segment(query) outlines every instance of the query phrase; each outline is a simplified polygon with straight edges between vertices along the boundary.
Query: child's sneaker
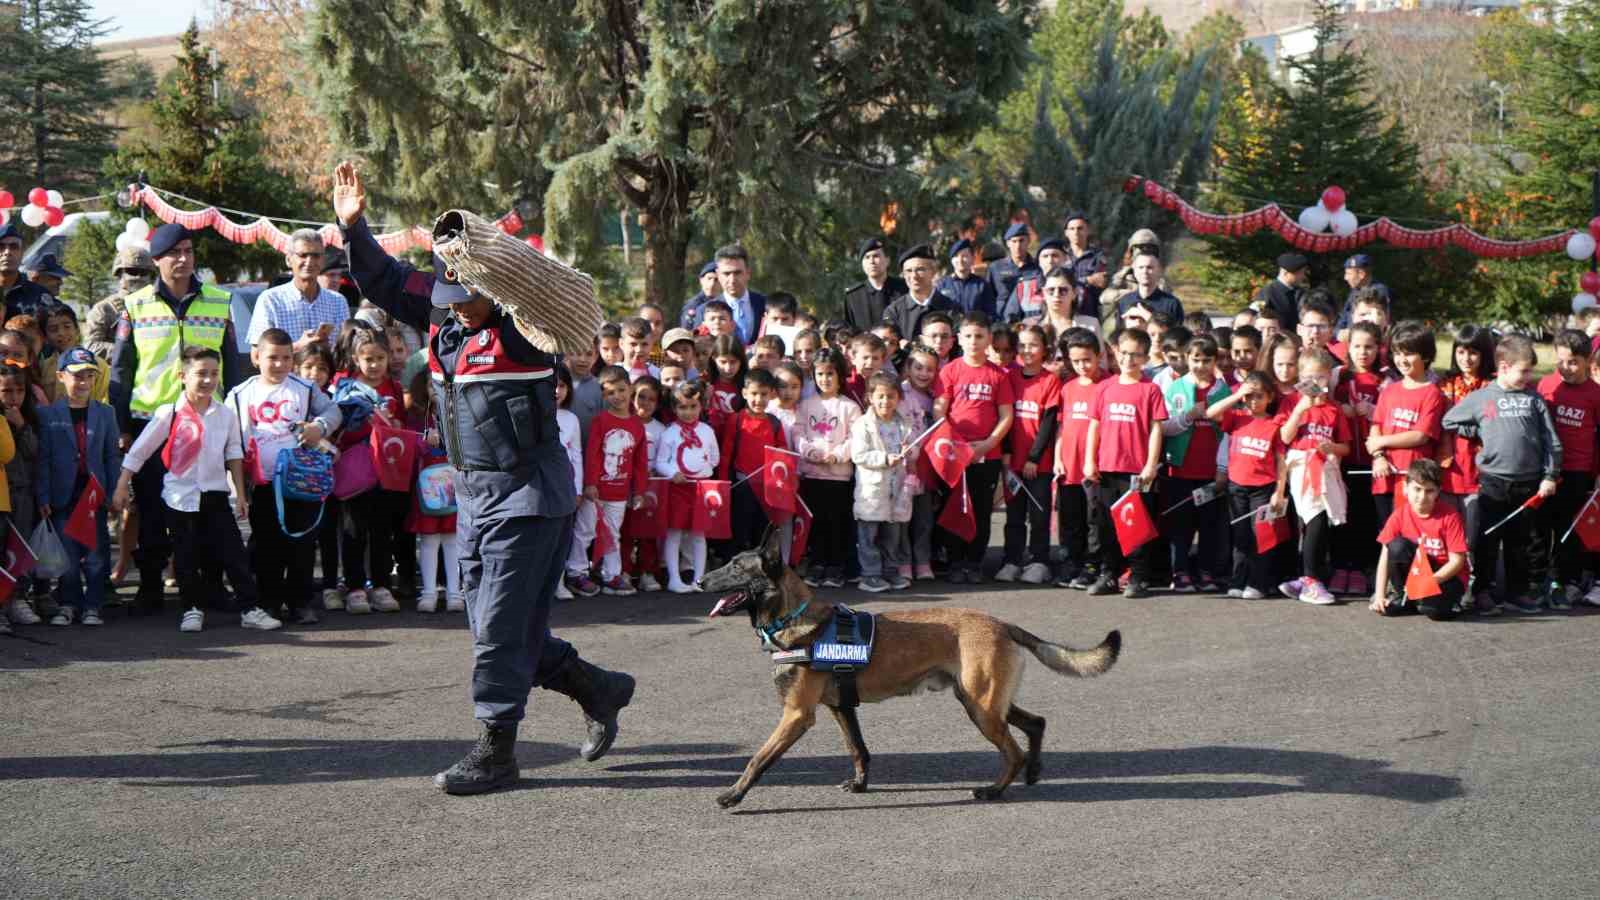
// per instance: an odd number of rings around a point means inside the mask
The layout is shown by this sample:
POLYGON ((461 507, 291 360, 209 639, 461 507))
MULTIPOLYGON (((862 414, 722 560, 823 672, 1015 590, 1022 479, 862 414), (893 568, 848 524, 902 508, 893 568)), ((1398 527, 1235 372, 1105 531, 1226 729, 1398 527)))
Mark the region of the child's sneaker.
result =
POLYGON ((1494 617, 1502 614, 1499 606, 1487 591, 1477 593, 1474 599, 1474 610, 1477 615, 1484 617, 1494 617))
POLYGON ((666 588, 668 592, 676 594, 687 594, 697 592, 694 586, 680 581, 669 579, 666 588))
POLYGON ((372 590, 369 594, 369 602, 371 609, 378 612, 389 613, 400 611, 400 606, 389 589, 380 587, 372 590))
POLYGON ((425 591, 419 598, 417 604, 417 611, 423 613, 434 613, 438 611, 439 605, 439 597, 437 591, 429 592, 425 591))
POLYGON ((1041 562, 1032 562, 1023 569, 1020 579, 1023 583, 1038 585, 1046 584, 1051 578, 1051 571, 1049 565, 1041 562))
POLYGON ((827 570, 825 575, 821 582, 821 586, 827 588, 840 588, 844 587, 845 583, 844 573, 842 568, 831 568, 827 570))
POLYGON ((860 590, 872 593, 879 593, 889 590, 889 584, 882 577, 876 576, 866 576, 861 579, 859 586, 860 590))
POLYGON ((1244 590, 1239 588, 1231 588, 1225 593, 1229 598, 1240 599, 1244 598, 1244 590))
POLYGON ((930 564, 925 563, 915 566, 914 571, 914 578, 919 581, 930 580, 934 580, 936 576, 930 564))
POLYGON ((1102 578, 1093 583, 1087 590, 1088 594, 1092 596, 1104 596, 1116 594, 1119 589, 1119 585, 1115 579, 1107 577, 1108 578, 1102 578))
POLYGON ((1542 612, 1543 608, 1537 600, 1527 595, 1522 595, 1507 601, 1502 605, 1505 611, 1529 615, 1535 615, 1542 612))
POLYGON ((644 592, 660 592, 663 588, 659 581, 650 573, 644 573, 640 575, 638 589, 644 592))
POLYGON ((97 627, 102 626, 104 622, 98 610, 88 610, 83 613, 81 624, 87 627, 97 627))
MULTIPOLYGON (((807 574, 804 575, 802 579, 807 586, 814 588, 822 587, 824 579, 821 574, 815 573, 808 569, 807 574)), ((668 590, 671 590, 669 583, 668 590)))
POLYGON ((602 593, 612 596, 629 596, 635 594, 636 590, 625 575, 620 574, 605 582, 601 589, 602 593))
POLYGON ((1350 588, 1350 572, 1347 570, 1336 570, 1333 574, 1328 585, 1328 589, 1335 595, 1341 595, 1351 593, 1350 588))
POLYGON ((296 613, 296 624, 304 626, 319 624, 320 619, 315 609, 310 606, 303 606, 296 613))
POLYGON ((1303 579, 1301 589, 1296 599, 1302 602, 1312 605, 1331 605, 1336 603, 1336 597, 1319 582, 1314 579, 1303 579))
POLYGON ((1006 563, 994 574, 994 579, 1000 582, 1009 583, 1017 581, 1021 573, 1021 567, 1013 563, 1006 563))
POLYGON ((912 580, 903 574, 898 573, 889 579, 890 590, 906 590, 911 586, 912 580))
POLYGON ((1074 575, 1066 587, 1078 590, 1088 590, 1095 586, 1098 580, 1096 574, 1093 569, 1085 568, 1074 575))
POLYGON ((1574 603, 1581 598, 1581 592, 1577 586, 1570 586, 1563 588, 1553 585, 1548 597, 1548 604, 1551 609, 1557 611, 1570 611, 1573 607, 1574 603))
POLYGON ((1591 607, 1600 607, 1600 581, 1593 586, 1577 601, 1577 605, 1581 605, 1591 607))
POLYGON ((1258 600, 1263 599, 1265 595, 1260 591, 1252 587, 1246 587, 1240 592, 1239 597, 1246 600, 1258 600))
POLYGON ((464 596, 459 593, 456 593, 447 595, 445 611, 455 613, 464 612, 466 607, 464 596))
POLYGON ((1225 588, 1210 573, 1202 572, 1198 577, 1195 585, 1198 593, 1213 594, 1225 593, 1225 588))
POLYGON ((344 591, 338 588, 330 588, 322 590, 322 598, 323 606, 325 611, 340 611, 345 609, 345 595, 344 591))
POLYGON ((64 606, 59 608, 55 614, 50 620, 50 625, 55 626, 68 626, 73 623, 76 610, 72 607, 68 606, 64 606))
POLYGON ((1348 593, 1357 596, 1370 596, 1373 586, 1363 571, 1349 571, 1348 576, 1348 593))
POLYGON ((1124 599, 1142 599, 1151 596, 1148 586, 1141 580, 1130 580, 1123 592, 1124 599))
POLYGON ((369 601, 367 591, 360 589, 349 591, 345 598, 345 607, 350 614, 357 615, 369 614, 372 610, 369 601))
POLYGON ((559 601, 569 601, 574 599, 574 595, 568 587, 566 583, 566 579, 564 576, 558 582, 555 592, 555 599, 559 601))
POLYGON ((191 607, 181 618, 179 630, 187 633, 199 632, 203 630, 204 614, 199 608, 191 607))
POLYGON ((268 631, 280 629, 282 625, 281 621, 275 618, 259 607, 254 607, 241 615, 241 626, 247 629, 268 631))
POLYGON ((1174 577, 1170 587, 1171 592, 1181 594, 1185 594, 1194 593, 1196 589, 1194 584, 1189 575, 1185 573, 1178 573, 1174 577))
POLYGON ((9 619, 9 616, 0 614, 0 635, 12 635, 14 632, 9 619))
POLYGON ((1278 591, 1288 599, 1297 600, 1301 599, 1302 592, 1305 586, 1305 579, 1295 579, 1278 584, 1278 591))
POLYGON ((571 590, 577 595, 583 597, 592 597, 598 595, 601 587, 586 573, 576 573, 568 576, 568 583, 571 590))
POLYGON ((42 621, 26 597, 18 597, 11 605, 9 616, 12 623, 19 625, 37 625, 42 621))

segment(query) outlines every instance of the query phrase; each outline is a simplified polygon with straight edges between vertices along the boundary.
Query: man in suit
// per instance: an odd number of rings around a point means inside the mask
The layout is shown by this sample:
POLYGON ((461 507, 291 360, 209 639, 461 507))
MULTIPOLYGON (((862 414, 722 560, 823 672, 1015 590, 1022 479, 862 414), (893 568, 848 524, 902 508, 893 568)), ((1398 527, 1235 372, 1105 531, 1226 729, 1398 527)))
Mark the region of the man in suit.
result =
POLYGON ((899 267, 908 286, 908 292, 891 302, 882 315, 882 320, 894 324, 905 340, 913 340, 919 334, 923 318, 929 313, 943 311, 955 317, 962 312, 960 305, 953 299, 936 291, 934 285, 938 264, 936 256, 927 244, 919 244, 903 252, 898 259, 899 267))
POLYGON ((907 285, 902 279, 888 275, 888 259, 883 241, 875 237, 863 241, 859 248, 858 258, 866 280, 847 289, 845 296, 845 321, 858 332, 867 331, 882 321, 884 312, 891 300, 906 293, 907 285))
MULTIPOLYGON (((714 256, 715 275, 720 293, 718 297, 709 297, 697 307, 692 321, 684 326, 695 331, 702 323, 705 303, 712 299, 719 299, 728 304, 733 313, 736 334, 744 345, 748 346, 759 336, 766 303, 765 295, 749 290, 750 268, 746 251, 740 244, 729 244, 719 248, 714 256)), ((686 312, 685 321, 690 320, 686 312)))
POLYGON ((1003 234, 1009 257, 991 264, 988 269, 988 277, 994 289, 997 304, 1002 304, 1010 297, 1018 281, 1024 276, 1038 273, 1039 267, 1028 252, 1031 235, 1027 223, 1017 222, 1011 224, 1003 234))
POLYGON ((979 311, 993 318, 997 311, 997 300, 990 282, 974 272, 976 248, 972 241, 964 238, 955 242, 948 253, 953 273, 940 279, 936 285, 937 291, 955 301, 963 312, 979 311))

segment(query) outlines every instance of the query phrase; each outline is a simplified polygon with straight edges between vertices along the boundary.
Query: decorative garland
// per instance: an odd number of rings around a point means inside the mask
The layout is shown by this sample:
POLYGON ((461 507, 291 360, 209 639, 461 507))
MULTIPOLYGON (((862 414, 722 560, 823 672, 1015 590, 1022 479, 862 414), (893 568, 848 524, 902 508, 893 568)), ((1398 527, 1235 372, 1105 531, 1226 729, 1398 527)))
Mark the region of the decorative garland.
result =
POLYGON ((1246 236, 1264 228, 1273 230, 1294 247, 1316 253, 1334 253, 1347 252, 1381 239, 1405 249, 1439 249, 1451 244, 1476 256, 1503 259, 1520 259, 1568 250, 1570 239, 1579 235, 1589 239, 1589 234, 1573 229, 1537 239, 1522 241, 1503 241, 1486 237, 1461 224, 1426 230, 1406 228, 1384 216, 1360 226, 1348 234, 1318 233, 1305 228, 1274 202, 1241 214, 1220 215, 1201 212, 1169 189, 1149 179, 1133 175, 1123 183, 1125 193, 1142 193, 1154 204, 1177 214, 1192 233, 1211 235, 1246 236))

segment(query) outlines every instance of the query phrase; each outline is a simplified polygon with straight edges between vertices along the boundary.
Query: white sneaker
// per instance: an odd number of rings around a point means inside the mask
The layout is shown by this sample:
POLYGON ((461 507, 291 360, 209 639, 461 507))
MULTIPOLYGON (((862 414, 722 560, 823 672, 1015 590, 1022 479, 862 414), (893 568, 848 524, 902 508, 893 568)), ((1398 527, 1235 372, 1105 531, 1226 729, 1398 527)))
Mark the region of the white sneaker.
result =
POLYGON ((322 591, 323 606, 326 611, 337 611, 345 609, 345 604, 344 593, 340 590, 336 588, 330 588, 322 591))
POLYGON ((1017 581, 1022 571, 1020 567, 1011 563, 1006 563, 995 573, 994 580, 1008 583, 1017 581))
POLYGON ((51 619, 49 624, 53 626, 70 626, 73 622, 76 610, 72 607, 63 605, 51 619))
POLYGON ((276 630, 282 627, 281 621, 275 618, 259 607, 255 607, 241 615, 241 626, 247 629, 267 631, 276 630))
POLYGON ((1596 583, 1578 602, 1579 604, 1594 607, 1600 607, 1600 583, 1596 583))
POLYGON ((446 612, 465 612, 465 604, 464 597, 458 593, 448 595, 446 602, 446 612))
POLYGON ((1337 598, 1321 583, 1313 579, 1304 579, 1302 589, 1297 598, 1300 601, 1312 605, 1332 605, 1337 602, 1337 598))
POLYGON ((1246 587, 1240 594, 1241 598, 1247 600, 1259 600, 1264 598, 1264 594, 1260 591, 1252 587, 1246 587))
POLYGON ((570 600, 574 599, 574 595, 566 584, 565 578, 561 578, 558 583, 555 594, 556 600, 570 600))
POLYGON ((439 604, 439 600, 437 592, 424 591, 417 604, 417 611, 424 613, 434 613, 438 611, 439 604))
POLYGON ((399 612, 400 608, 399 604, 388 589, 382 588, 375 588, 369 594, 369 603, 372 610, 385 613, 399 612))
POLYGON ((89 610, 84 613, 82 617, 81 624, 89 627, 96 627, 104 625, 103 620, 100 614, 97 610, 89 610))
POLYGON ((38 625, 42 620, 33 608, 31 604, 26 598, 18 597, 11 603, 10 616, 12 623, 20 625, 38 625))
POLYGON ((685 584, 680 581, 674 581, 669 579, 667 590, 672 593, 681 594, 699 593, 700 591, 698 584, 685 584))
POLYGON ((345 608, 352 615, 368 614, 372 611, 367 594, 364 590, 357 589, 349 592, 345 598, 345 608))
POLYGON ((1022 582, 1032 584, 1042 584, 1049 581, 1052 573, 1049 566, 1043 563, 1035 562, 1024 568, 1020 577, 1022 582))
POLYGON ((180 624, 179 632, 199 632, 203 630, 204 612, 197 608, 191 608, 183 614, 180 624))
POLYGON ((651 574, 645 573, 640 576, 638 587, 640 591, 647 592, 659 592, 663 589, 661 583, 651 574))

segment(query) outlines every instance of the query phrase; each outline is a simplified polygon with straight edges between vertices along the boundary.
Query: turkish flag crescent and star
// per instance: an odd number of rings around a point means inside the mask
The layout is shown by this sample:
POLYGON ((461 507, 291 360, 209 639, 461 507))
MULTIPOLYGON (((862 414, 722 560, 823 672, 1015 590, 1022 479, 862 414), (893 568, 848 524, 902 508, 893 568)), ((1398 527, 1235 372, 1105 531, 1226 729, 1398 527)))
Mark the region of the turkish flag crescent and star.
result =
POLYGON ((161 455, 162 461, 167 470, 176 476, 184 476, 198 461, 204 439, 204 425, 202 417, 186 401, 176 404, 168 438, 161 455))
POLYGON ((617 548, 616 536, 612 532, 605 519, 604 510, 596 500, 596 529, 591 554, 592 561, 598 565, 603 557, 617 548))
POLYGON ((1287 515, 1272 516, 1270 504, 1257 509, 1252 519, 1257 553, 1265 553, 1292 537, 1292 532, 1287 515))
POLYGON ((1414 601, 1442 594, 1442 589, 1433 572, 1427 553, 1420 546, 1416 552, 1408 572, 1404 587, 1407 598, 1414 601))
POLYGON ((96 513, 105 500, 104 490, 95 475, 91 473, 77 503, 74 507, 61 532, 65 536, 71 538, 90 551, 96 550, 98 545, 98 530, 96 526, 96 513))
POLYGON ((1592 552, 1600 551, 1600 504, 1593 499, 1580 511, 1579 518, 1573 529, 1586 549, 1592 552))
POLYGON ((969 444, 956 433, 947 419, 929 438, 927 454, 929 463, 940 477, 952 488, 956 487, 968 465, 972 462, 974 455, 969 444))
POLYGON ((691 531, 712 540, 725 540, 731 538, 731 523, 730 482, 725 480, 702 480, 697 482, 698 501, 693 512, 691 531))
POLYGON ((389 491, 410 492, 416 449, 415 433, 402 429, 390 428, 377 421, 372 422, 371 441, 380 487, 389 491))
POLYGON ((797 498, 797 512, 793 519, 793 527, 790 552, 788 562, 792 566, 798 560, 804 558, 804 553, 807 546, 814 522, 814 518, 809 508, 805 505, 804 501, 797 498))
POLYGON ((36 563, 36 556, 12 520, 5 548, 4 569, 16 578, 20 578, 32 571, 36 563))
POLYGON ((770 445, 764 448, 764 462, 761 487, 765 506, 770 509, 794 514, 796 507, 796 493, 798 482, 796 470, 797 455, 770 445))
POLYGON ((976 535, 976 522, 973 505, 963 475, 956 490, 952 491, 937 521, 938 525, 965 541, 972 541, 976 535))
POLYGON ((1144 503, 1142 496, 1136 491, 1130 491, 1108 508, 1113 520, 1117 538, 1124 556, 1131 554, 1140 546, 1157 537, 1158 531, 1144 503))

